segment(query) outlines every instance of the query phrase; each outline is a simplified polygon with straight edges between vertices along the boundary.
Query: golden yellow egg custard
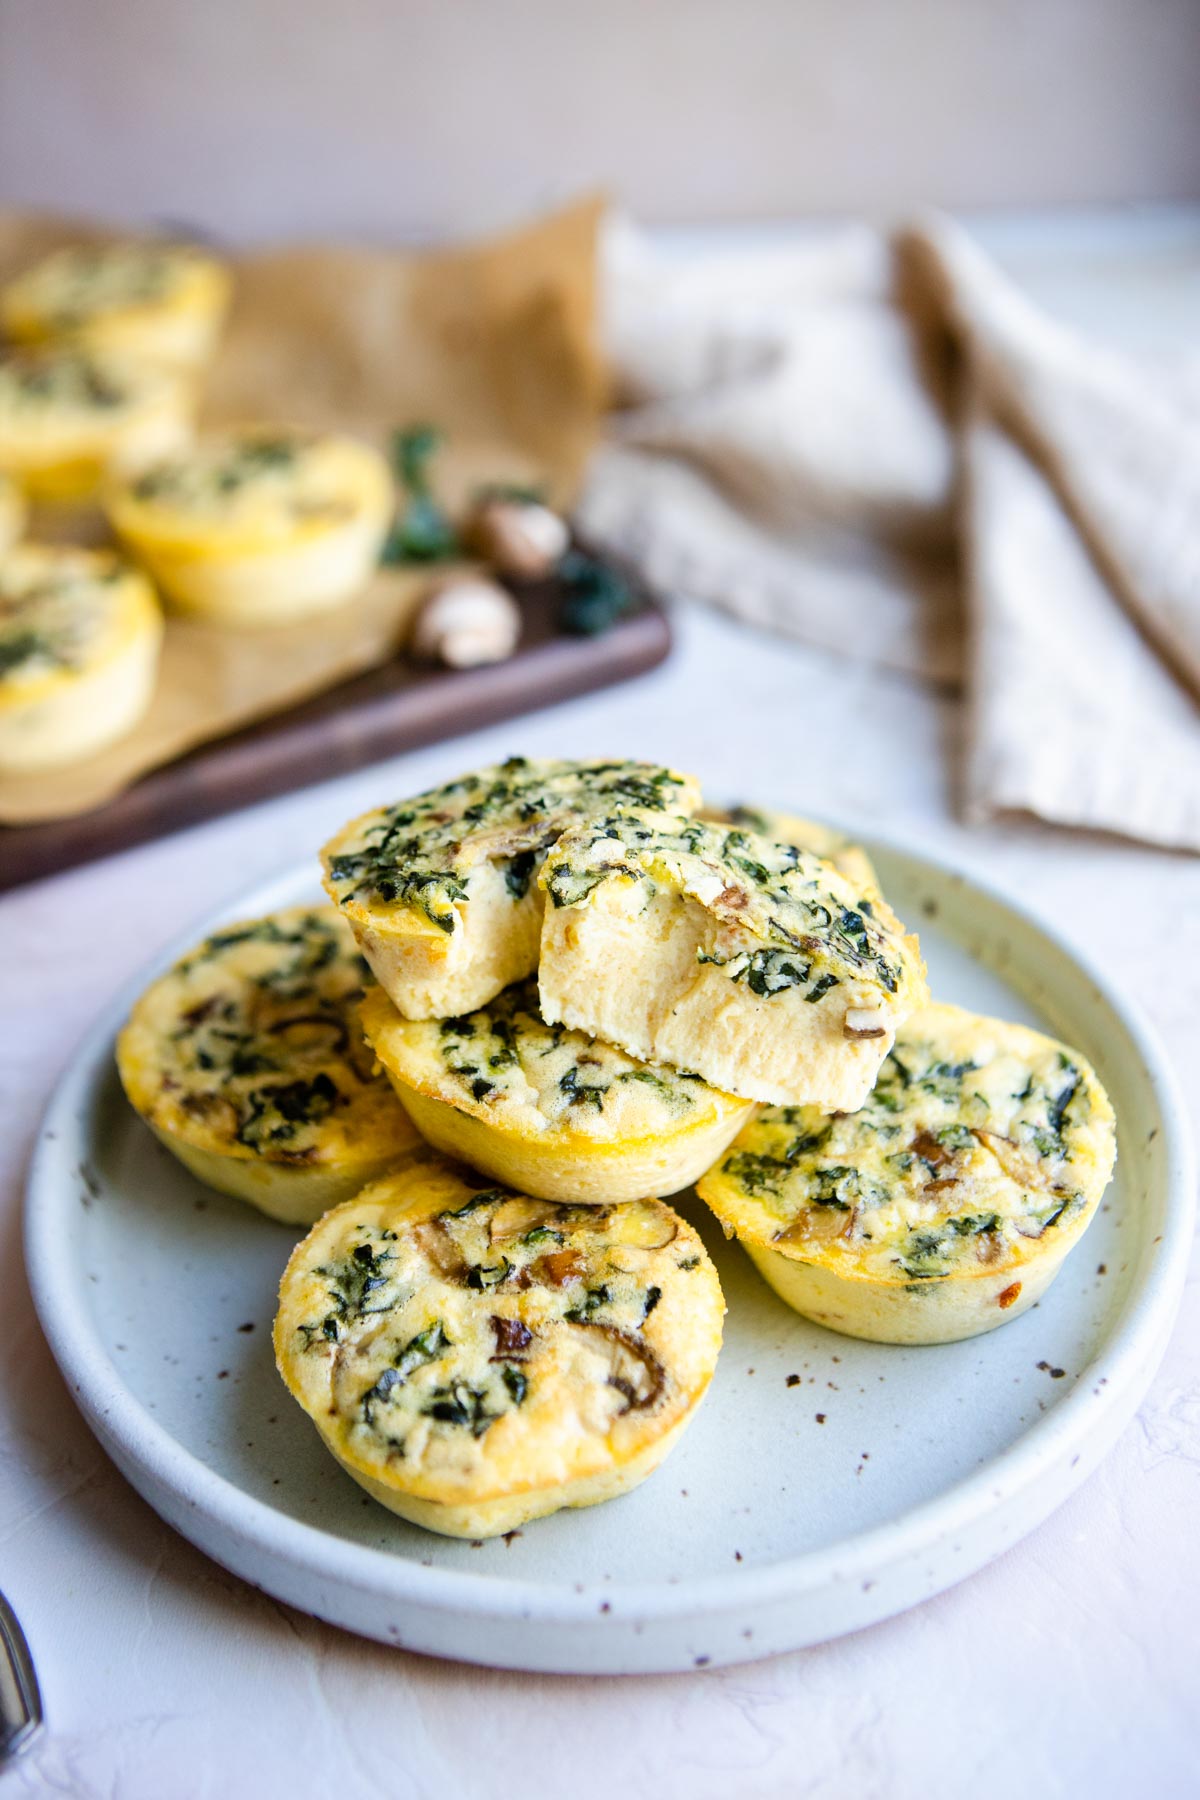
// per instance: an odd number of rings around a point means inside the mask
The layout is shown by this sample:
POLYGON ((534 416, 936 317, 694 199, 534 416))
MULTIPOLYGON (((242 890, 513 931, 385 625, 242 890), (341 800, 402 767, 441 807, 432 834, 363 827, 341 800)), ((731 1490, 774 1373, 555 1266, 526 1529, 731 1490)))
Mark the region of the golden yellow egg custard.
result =
POLYGON ((660 1463, 693 1415, 712 1377, 720 1347, 724 1304, 715 1271, 695 1231, 664 1203, 650 1199, 612 1207, 557 1204, 487 1187, 461 1170, 434 1161, 384 1180, 326 1216, 293 1253, 281 1282, 274 1346, 281 1376, 341 1465, 378 1501, 407 1519, 441 1534, 483 1539, 563 1508, 591 1505, 631 1490, 660 1463))
POLYGON ((29 773, 80 760, 132 728, 152 696, 162 635, 162 617, 156 598, 146 578, 110 553, 24 543, 0 556, 0 772, 29 773))
POLYGON ((188 385, 175 373, 116 352, 77 346, 12 351, 0 359, 0 471, 15 479, 31 500, 71 503, 92 499, 110 477, 135 472, 187 441, 191 431, 192 397, 188 385))
POLYGON ((414 1019, 459 1016, 487 1003, 506 986, 531 974, 537 968, 543 901, 535 876, 549 848, 569 825, 627 807, 689 813, 699 804, 699 787, 690 777, 656 765, 619 760, 550 761, 514 757, 408 799, 366 813, 341 830, 322 850, 325 888, 349 920, 377 979, 402 1015, 414 1019))
POLYGON ((752 1114, 755 1104, 717 1091, 694 1074, 640 1061, 611 1046, 560 1025, 546 1026, 539 1011, 536 982, 529 978, 502 991, 488 1005, 465 1016, 425 1021, 406 1021, 378 986, 369 991, 361 1007, 364 1033, 417 1128, 431 1145, 528 1194, 549 1199, 617 1202, 678 1192, 711 1166, 752 1114))
POLYGON ((0 327, 13 342, 68 341, 111 349, 185 368, 198 366, 210 354, 228 303, 231 279, 226 268, 210 255, 193 246, 147 241, 98 246, 71 246, 55 252, 10 282, 0 293, 0 327))
POLYGON ((629 811, 596 820, 562 834, 538 877, 547 897, 538 976, 542 1015, 618 1045, 634 1056, 697 1071, 717 1089, 772 1104, 811 1104, 850 1111, 863 1103, 902 1018, 928 997, 918 946, 874 889, 867 895, 816 855, 738 829, 629 811))
POLYGON ((175 605, 225 625, 254 626, 285 623, 342 604, 359 592, 375 569, 394 506, 393 482, 384 458, 372 448, 351 438, 272 427, 254 427, 202 442, 151 467, 110 494, 107 508, 114 528, 175 605))
POLYGON ((768 1110, 752 1122, 698 1188, 728 1233, 738 1237, 770 1284, 796 1311, 836 1331, 876 1341, 915 1344, 948 1342, 982 1333, 1018 1316, 1042 1296, 1094 1214, 1115 1162, 1113 1109, 1091 1068, 1078 1053, 1030 1029, 935 1003, 907 1019, 865 1105, 852 1115, 801 1107, 768 1110))
POLYGON ((351 933, 332 907, 296 907, 227 927, 197 945, 141 996, 118 1040, 116 1061, 129 1100, 159 1138, 198 1178, 286 1223, 307 1224, 384 1172, 425 1149, 362 1037, 357 1013, 365 972, 351 933))
POLYGON ((22 536, 27 525, 28 509, 24 494, 16 481, 11 477, 0 472, 0 554, 6 553, 22 536))
POLYGON ((698 815, 702 820, 719 825, 736 827, 775 841, 794 845, 827 860, 862 893, 880 893, 879 883, 873 866, 864 849, 842 832, 823 823, 781 811, 739 804, 727 810, 704 807, 698 815))

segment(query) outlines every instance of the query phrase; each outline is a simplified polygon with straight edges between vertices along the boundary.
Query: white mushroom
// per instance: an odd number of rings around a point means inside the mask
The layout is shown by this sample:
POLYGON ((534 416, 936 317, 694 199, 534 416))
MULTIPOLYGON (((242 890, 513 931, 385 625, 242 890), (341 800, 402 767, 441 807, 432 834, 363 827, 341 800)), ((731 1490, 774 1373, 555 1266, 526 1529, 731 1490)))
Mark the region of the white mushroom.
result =
POLYGON ((468 538, 477 553, 501 574, 517 580, 536 580, 549 575, 565 553, 570 543, 569 528, 560 516, 538 501, 495 496, 481 502, 468 525, 468 538))
POLYGON ((515 600, 503 587, 482 577, 463 576, 435 586, 425 596, 416 615, 410 640, 410 652, 421 661, 439 662, 451 668, 464 669, 500 662, 512 655, 520 636, 521 616, 515 600))

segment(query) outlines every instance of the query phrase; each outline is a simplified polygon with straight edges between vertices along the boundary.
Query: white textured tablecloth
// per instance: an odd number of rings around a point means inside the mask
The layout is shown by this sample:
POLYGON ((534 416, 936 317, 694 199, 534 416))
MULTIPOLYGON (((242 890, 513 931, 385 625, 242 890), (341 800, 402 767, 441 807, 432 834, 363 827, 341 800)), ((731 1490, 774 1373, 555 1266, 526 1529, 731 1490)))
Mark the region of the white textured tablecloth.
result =
MULTIPOLYGON (((275 1603, 223 1572, 163 1526, 108 1463, 74 1409, 36 1327, 20 1263, 18 1205, 26 1157, 51 1084, 109 993, 195 915, 307 853, 356 809, 514 750, 553 755, 633 753, 694 769, 709 788, 873 827, 973 867, 1051 915, 1081 948, 1104 961, 1157 1025, 1195 1111, 1200 1092, 1200 871, 1195 860, 1031 825, 970 832, 953 822, 945 780, 960 727, 955 705, 907 680, 687 611, 675 660, 651 678, 307 791, 0 899, 0 1082, 4 1127, 0 1137, 0 1581, 25 1624, 41 1675, 50 1726, 38 1748, 0 1780, 0 1796, 55 1793, 126 1800, 292 1795, 610 1800, 613 1793, 662 1800, 937 1800, 1195 1794, 1199 1763, 1200 1269, 1194 1269, 1177 1334, 1140 1416, 1090 1483, 1039 1531, 981 1574, 906 1616, 828 1646, 728 1671, 624 1682, 502 1674, 424 1660, 344 1635, 275 1603)), ((1076 243, 1072 293, 1101 313, 1096 283, 1129 278, 1076 243)), ((1040 262, 1047 286, 1070 285, 1052 241, 1040 262)), ((1200 230, 1182 232, 1195 282, 1200 230)), ((1173 283, 1158 302, 1162 322, 1178 298, 1173 283)), ((1141 293, 1151 306, 1157 260, 1141 293)))

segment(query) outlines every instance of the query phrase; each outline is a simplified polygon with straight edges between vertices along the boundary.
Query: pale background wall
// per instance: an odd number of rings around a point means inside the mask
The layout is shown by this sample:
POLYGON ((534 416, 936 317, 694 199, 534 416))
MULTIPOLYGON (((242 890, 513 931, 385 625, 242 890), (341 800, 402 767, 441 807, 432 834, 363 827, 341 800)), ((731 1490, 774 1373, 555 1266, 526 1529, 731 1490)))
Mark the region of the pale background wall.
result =
POLYGON ((139 217, 180 217, 242 237, 334 230, 416 238, 490 225, 596 183, 612 186, 645 219, 692 221, 847 211, 893 212, 923 200, 970 208, 1200 197, 1200 0, 111 0, 0 0, 0 200, 139 217))

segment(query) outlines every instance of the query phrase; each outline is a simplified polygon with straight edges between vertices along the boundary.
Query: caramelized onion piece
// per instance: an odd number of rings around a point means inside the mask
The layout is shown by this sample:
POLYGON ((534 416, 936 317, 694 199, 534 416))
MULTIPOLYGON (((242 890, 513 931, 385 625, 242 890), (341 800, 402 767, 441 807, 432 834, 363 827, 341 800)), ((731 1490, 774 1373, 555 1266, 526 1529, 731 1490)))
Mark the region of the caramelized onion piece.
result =
POLYGON ((537 1281, 547 1286, 562 1287, 573 1281, 581 1280, 585 1271, 584 1259, 578 1251, 568 1248, 551 1252, 538 1258, 529 1265, 529 1273, 537 1281))

